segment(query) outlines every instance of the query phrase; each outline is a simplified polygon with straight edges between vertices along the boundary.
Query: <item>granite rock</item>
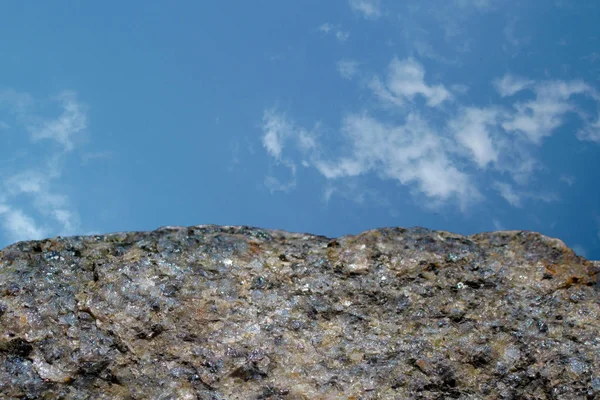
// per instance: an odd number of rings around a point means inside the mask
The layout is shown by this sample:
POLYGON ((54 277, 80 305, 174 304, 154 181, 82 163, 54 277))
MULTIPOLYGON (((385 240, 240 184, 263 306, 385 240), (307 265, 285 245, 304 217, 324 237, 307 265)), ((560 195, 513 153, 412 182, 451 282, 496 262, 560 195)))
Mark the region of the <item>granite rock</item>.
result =
POLYGON ((337 238, 244 227, 202 226, 164 227, 155 231, 69 237, 16 243, 0 251, 0 398, 15 399, 536 399, 600 399, 600 264, 579 257, 559 240, 528 231, 506 231, 465 236, 420 228, 385 228, 337 238))

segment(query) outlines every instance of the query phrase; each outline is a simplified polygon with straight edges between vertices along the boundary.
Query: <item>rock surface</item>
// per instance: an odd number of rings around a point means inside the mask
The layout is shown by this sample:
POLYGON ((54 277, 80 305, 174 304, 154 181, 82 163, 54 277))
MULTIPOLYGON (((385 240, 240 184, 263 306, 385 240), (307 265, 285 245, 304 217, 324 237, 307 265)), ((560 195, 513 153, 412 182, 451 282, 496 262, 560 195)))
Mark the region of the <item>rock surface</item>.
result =
POLYGON ((600 399, 600 264, 578 257, 560 241, 531 232, 511 231, 466 236, 420 228, 395 228, 379 229, 337 239, 253 228, 206 225, 190 227, 166 227, 153 231, 52 239, 17 243, 0 251, 0 398, 35 399, 479 399, 600 399))

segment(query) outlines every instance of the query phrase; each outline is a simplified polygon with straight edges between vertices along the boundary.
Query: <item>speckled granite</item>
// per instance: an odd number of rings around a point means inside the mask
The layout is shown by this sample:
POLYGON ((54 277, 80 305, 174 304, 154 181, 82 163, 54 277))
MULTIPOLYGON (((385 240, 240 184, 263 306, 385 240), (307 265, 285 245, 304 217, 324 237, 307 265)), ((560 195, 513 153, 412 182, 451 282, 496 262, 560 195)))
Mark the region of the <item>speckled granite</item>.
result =
POLYGON ((13 244, 0 252, 0 398, 31 399, 555 399, 600 399, 600 264, 580 258, 558 240, 535 233, 515 231, 477 234, 468 237, 420 228, 379 229, 337 239, 253 228, 208 226, 165 227, 152 232, 135 232, 85 237, 57 238, 13 244))

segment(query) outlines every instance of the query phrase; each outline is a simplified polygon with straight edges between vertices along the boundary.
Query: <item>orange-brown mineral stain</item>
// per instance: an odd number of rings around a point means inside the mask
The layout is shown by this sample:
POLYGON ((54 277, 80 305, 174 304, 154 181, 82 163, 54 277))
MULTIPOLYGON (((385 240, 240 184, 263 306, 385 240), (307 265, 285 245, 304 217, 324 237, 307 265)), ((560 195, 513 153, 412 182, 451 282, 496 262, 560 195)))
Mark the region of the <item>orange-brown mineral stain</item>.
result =
POLYGON ((251 255, 253 256, 257 256, 261 254, 262 253, 262 249, 260 248, 260 244, 256 242, 249 242, 248 250, 251 255))
POLYGON ((559 264, 551 263, 544 261, 542 261, 544 268, 544 272, 551 275, 555 278, 562 280, 562 284, 561 287, 568 288, 574 285, 579 284, 587 285, 595 283, 597 276, 597 272, 594 271, 593 266, 590 262, 586 261, 582 263, 578 260, 567 260, 567 262, 559 264))

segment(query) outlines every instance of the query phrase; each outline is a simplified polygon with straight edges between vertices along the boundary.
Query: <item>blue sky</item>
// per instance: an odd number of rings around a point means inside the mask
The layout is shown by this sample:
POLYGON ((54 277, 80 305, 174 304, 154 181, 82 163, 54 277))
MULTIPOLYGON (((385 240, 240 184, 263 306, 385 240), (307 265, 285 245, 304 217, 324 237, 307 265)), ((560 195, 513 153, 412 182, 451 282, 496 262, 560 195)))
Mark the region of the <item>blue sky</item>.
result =
POLYGON ((11 2, 1 5, 0 28, 0 248, 16 241, 49 237, 153 229, 166 225, 247 225, 326 235, 333 237, 385 226, 420 226, 466 234, 495 230, 533 230, 558 238, 589 259, 600 259, 600 189, 598 185, 600 161, 600 5, 595 1, 553 1, 447 0, 415 1, 357 0, 284 2, 272 0, 228 2, 114 2, 11 2))

